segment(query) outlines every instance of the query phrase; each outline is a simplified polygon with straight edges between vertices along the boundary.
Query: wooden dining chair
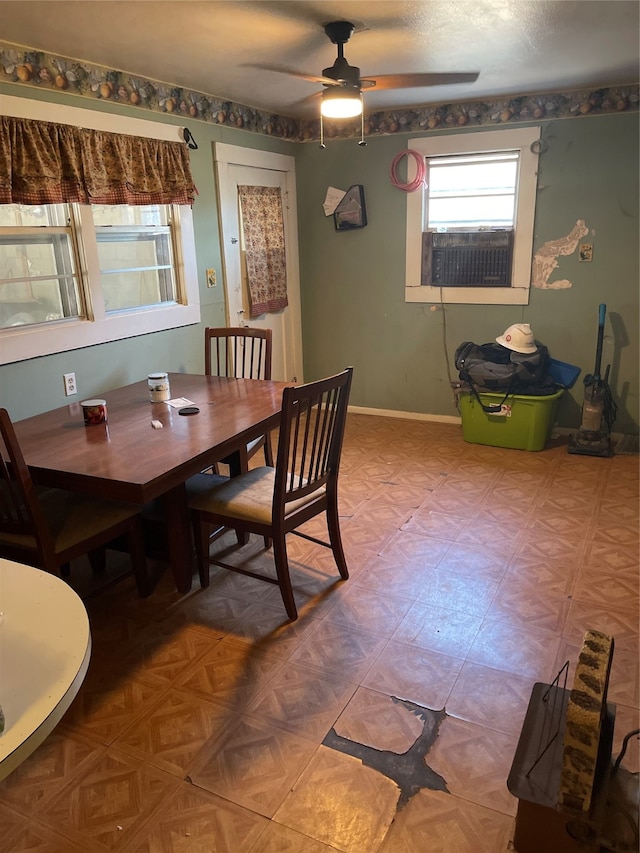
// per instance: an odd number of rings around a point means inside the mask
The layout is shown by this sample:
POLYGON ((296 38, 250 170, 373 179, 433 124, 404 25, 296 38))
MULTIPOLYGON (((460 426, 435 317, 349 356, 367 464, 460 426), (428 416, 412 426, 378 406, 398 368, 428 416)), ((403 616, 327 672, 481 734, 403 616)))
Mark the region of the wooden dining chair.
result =
POLYGON ((268 466, 255 468, 201 493, 190 501, 190 506, 201 586, 208 586, 210 564, 279 585, 289 619, 296 620, 297 612, 289 573, 286 543, 287 534, 292 533, 331 549, 341 577, 346 580, 349 575, 341 541, 337 497, 338 475, 353 368, 348 368, 335 376, 284 390, 275 468, 268 466), (209 529, 213 528, 232 528, 241 533, 253 533, 265 538, 265 543, 273 542, 276 579, 210 558, 209 529), (298 526, 321 513, 326 514, 329 543, 297 530, 298 526))
POLYGON ((105 547, 118 538, 126 536, 137 587, 140 597, 150 594, 139 507, 132 504, 95 498, 60 489, 36 487, 26 464, 7 409, 0 409, 0 556, 52 572, 67 575, 70 562, 87 553, 93 570, 104 569, 105 547))
MULTIPOLYGON (((212 328, 206 327, 205 332, 205 374, 211 376, 270 380, 272 359, 272 330, 247 327, 232 327, 212 328)), ((247 471, 249 460, 263 447, 267 466, 273 466, 273 457, 270 434, 268 433, 259 437, 240 449, 240 471, 247 471)), ((219 460, 228 464, 228 460, 219 460)))

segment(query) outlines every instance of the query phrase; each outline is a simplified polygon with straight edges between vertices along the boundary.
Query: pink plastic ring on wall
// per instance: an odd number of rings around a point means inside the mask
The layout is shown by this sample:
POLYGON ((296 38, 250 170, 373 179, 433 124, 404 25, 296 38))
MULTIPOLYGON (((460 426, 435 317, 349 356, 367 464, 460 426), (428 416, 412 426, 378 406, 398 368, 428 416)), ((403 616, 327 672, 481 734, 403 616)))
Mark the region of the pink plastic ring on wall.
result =
POLYGON ((392 162, 390 172, 391 181, 394 186, 406 192, 413 192, 426 185, 426 166, 424 158, 420 153, 412 149, 408 149, 401 152, 395 156, 392 162), (416 174, 413 180, 406 183, 401 182, 397 176, 397 168, 403 157, 411 155, 414 159, 416 164, 416 174))

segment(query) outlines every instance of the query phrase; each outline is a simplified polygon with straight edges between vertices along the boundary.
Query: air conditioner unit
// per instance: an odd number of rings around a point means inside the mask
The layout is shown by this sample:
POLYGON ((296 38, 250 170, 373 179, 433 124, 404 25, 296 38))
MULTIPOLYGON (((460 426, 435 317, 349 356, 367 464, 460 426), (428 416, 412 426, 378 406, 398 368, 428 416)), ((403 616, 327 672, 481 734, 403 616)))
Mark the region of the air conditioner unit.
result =
POLYGON ((461 287, 511 287, 511 274, 514 230, 498 230, 493 231, 441 232, 424 232, 422 236, 422 260, 421 285, 461 287))

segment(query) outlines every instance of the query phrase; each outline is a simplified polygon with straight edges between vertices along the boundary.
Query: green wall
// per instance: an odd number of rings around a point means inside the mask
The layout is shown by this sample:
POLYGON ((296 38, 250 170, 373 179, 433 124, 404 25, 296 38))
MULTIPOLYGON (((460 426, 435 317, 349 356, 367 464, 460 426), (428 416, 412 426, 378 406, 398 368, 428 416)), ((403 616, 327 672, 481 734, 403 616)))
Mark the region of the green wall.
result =
POLYGON ((554 278, 567 278, 574 286, 565 290, 532 289, 528 306, 488 306, 456 305, 445 307, 404 302, 406 193, 390 184, 389 171, 393 157, 407 146, 407 136, 376 137, 363 148, 356 141, 329 141, 324 151, 315 144, 304 145, 298 159, 298 182, 305 379, 313 379, 351 364, 355 367, 351 402, 357 406, 440 415, 456 415, 447 370, 457 380, 453 357, 457 345, 466 340, 489 342, 514 322, 530 322, 537 339, 548 347, 553 357, 583 367, 579 382, 561 401, 559 424, 570 428, 579 425, 583 376, 594 369, 599 303, 607 304, 603 367, 611 363, 610 383, 620 411, 613 431, 628 433, 638 431, 638 122, 636 114, 556 120, 542 124, 543 151, 540 155, 534 249, 568 234, 578 219, 584 220, 591 233, 583 239, 593 243, 593 262, 580 264, 576 254, 560 258, 554 278), (322 205, 328 185, 344 189, 353 184, 364 185, 369 225, 360 231, 335 232, 332 217, 324 217, 322 205))
MULTIPOLYGON (((90 397, 144 377, 152 370, 199 372, 203 370, 202 328, 225 323, 224 286, 206 289, 204 270, 210 266, 222 271, 212 143, 218 141, 295 155, 297 164, 301 288, 305 379, 310 380, 351 365, 355 367, 352 404, 366 408, 456 416, 448 379, 458 377, 452 363, 454 350, 463 340, 490 341, 513 322, 527 321, 556 358, 581 366, 584 374, 593 369, 599 303, 606 302, 608 311, 603 365, 612 363, 610 383, 620 408, 614 431, 628 433, 638 431, 638 122, 636 113, 559 120, 541 123, 545 150, 541 153, 534 247, 566 235, 580 218, 586 221, 594 248, 592 264, 579 263, 576 255, 559 259, 558 276, 574 282, 568 290, 532 290, 529 306, 448 306, 444 312, 429 305, 404 303, 405 241, 405 193, 393 187, 388 177, 391 160, 407 143, 407 135, 374 137, 363 148, 354 140, 328 141, 324 151, 315 143, 297 144, 197 121, 188 124, 200 148, 190 154, 199 194, 193 207, 202 313, 202 324, 0 367, 0 402, 16 420, 65 404, 62 373, 75 371, 81 397, 90 397), (356 182, 364 185, 369 225, 361 230, 337 233, 322 207, 328 185, 345 189, 356 182)), ((134 108, 30 89, 29 97, 180 124, 185 120, 141 111, 134 108)), ((581 379, 571 393, 564 395, 560 412, 560 425, 575 427, 579 424, 582 390, 581 379)), ((4 83, 0 92, 25 97, 25 89, 4 83)))

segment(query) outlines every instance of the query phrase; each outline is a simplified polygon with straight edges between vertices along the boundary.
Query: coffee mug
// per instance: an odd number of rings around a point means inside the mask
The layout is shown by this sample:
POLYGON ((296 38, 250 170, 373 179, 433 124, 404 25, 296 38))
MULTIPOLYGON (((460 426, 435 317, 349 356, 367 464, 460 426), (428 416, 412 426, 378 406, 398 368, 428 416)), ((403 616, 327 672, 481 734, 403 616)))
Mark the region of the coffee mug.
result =
POLYGON ((106 401, 101 399, 81 401, 85 425, 92 425, 103 424, 107 422, 107 408, 106 401))

